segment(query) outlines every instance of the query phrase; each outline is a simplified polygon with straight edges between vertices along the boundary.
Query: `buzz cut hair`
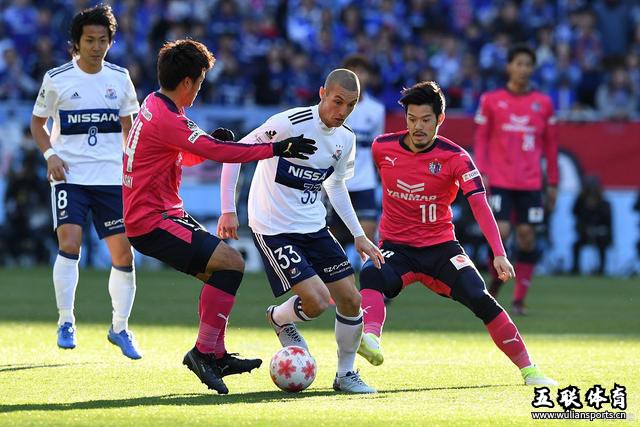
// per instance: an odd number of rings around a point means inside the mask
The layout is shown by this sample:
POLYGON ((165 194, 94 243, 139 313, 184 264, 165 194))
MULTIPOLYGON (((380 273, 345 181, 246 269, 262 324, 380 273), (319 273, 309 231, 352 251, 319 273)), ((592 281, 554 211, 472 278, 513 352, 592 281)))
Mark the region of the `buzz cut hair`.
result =
POLYGON ((84 26, 91 25, 103 26, 107 28, 109 40, 109 42, 113 42, 117 28, 117 22, 112 10, 111 6, 102 4, 85 9, 75 15, 72 20, 70 31, 69 49, 74 56, 77 53, 84 26))
POLYGON ((164 43, 158 54, 157 70, 158 80, 161 88, 169 90, 173 90, 177 88, 178 84, 187 77, 191 78, 194 82, 199 78, 203 70, 208 70, 212 68, 215 62, 215 58, 205 45, 197 41, 190 39, 183 39, 164 43))
POLYGON ((332 85, 337 85, 349 91, 355 91, 360 93, 360 84, 357 75, 352 71, 344 68, 334 69, 334 70, 330 72, 325 81, 324 86, 325 90, 329 90, 332 85))
POLYGON ((408 88, 404 88, 401 92, 401 97, 398 102, 404 109, 406 114, 409 105, 430 105, 437 118, 446 111, 446 102, 444 94, 439 85, 434 81, 422 81, 408 88))

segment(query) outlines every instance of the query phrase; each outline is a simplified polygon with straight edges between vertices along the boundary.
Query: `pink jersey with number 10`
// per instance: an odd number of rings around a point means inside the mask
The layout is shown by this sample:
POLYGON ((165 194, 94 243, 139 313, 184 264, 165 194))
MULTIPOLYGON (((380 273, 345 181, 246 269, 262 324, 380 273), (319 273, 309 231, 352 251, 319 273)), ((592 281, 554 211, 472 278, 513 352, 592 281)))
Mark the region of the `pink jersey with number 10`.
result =
POLYGON ((374 160, 380 173, 383 189, 383 211, 380 223, 380 240, 418 247, 430 246, 456 239, 453 226, 451 206, 460 187, 466 196, 485 191, 480 174, 468 153, 462 148, 446 138, 439 136, 427 150, 416 153, 412 152, 404 142, 407 131, 377 136, 372 147, 374 160))

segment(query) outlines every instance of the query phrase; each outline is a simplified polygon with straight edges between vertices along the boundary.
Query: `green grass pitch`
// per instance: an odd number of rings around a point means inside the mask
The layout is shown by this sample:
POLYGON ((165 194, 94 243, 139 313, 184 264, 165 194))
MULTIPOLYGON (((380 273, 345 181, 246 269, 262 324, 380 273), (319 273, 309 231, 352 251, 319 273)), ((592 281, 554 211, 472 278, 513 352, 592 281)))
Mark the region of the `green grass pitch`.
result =
MULTIPOLYGON (((402 425, 547 425, 551 422, 531 420, 533 389, 522 385, 519 372, 493 344, 482 323, 463 307, 414 284, 390 305, 383 343, 386 363, 379 367, 370 366, 358 356, 357 363, 365 380, 380 391, 375 396, 336 395, 330 387, 335 372, 336 356, 331 309, 318 320, 300 327, 319 365, 318 377, 309 389, 299 394, 285 394, 270 383, 267 363, 278 348, 278 340, 266 324, 263 311, 273 300, 263 275, 247 275, 241 287, 227 334, 228 349, 245 355, 261 357, 266 363, 254 373, 224 378, 231 392, 226 397, 211 393, 181 363, 183 354, 193 346, 196 332, 199 285, 194 279, 171 271, 138 272, 138 292, 130 325, 145 355, 141 361, 130 361, 105 339, 111 316, 105 271, 81 271, 76 303, 78 347, 74 350, 60 351, 55 345, 56 311, 49 269, 0 270, 0 425, 208 425, 212 426, 275 425, 379 426, 402 425)), ((535 361, 563 386, 579 386, 583 403, 586 390, 597 383, 609 390, 614 382, 627 387, 629 421, 612 421, 607 424, 637 425, 640 415, 640 281, 600 278, 538 277, 529 298, 530 316, 515 319, 535 361)), ((513 288, 509 285, 499 300, 506 306, 513 288)), ((589 421, 553 421, 564 424, 589 421)))

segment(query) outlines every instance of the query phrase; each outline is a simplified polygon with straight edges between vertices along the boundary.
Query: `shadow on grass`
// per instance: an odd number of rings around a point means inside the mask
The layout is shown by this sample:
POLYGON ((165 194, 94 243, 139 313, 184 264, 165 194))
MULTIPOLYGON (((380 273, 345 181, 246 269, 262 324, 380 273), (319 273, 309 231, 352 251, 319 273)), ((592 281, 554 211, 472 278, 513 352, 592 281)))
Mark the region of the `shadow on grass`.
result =
MULTIPOLYGON (((323 396, 342 396, 353 399, 354 395, 338 393, 330 389, 322 389, 304 392, 299 394, 291 394, 278 391, 263 391, 240 394, 222 395, 207 393, 174 394, 110 400, 104 399, 65 403, 44 403, 5 405, 0 405, 0 413, 27 411, 60 411, 94 409, 112 409, 143 406, 193 406, 259 403, 296 401, 302 399, 323 396)), ((519 387, 521 385, 507 384, 457 386, 445 387, 425 387, 398 389, 381 391, 377 394, 361 396, 375 399, 397 393, 453 390, 476 389, 507 387, 519 387)))
POLYGON ((53 364, 16 364, 0 365, 0 373, 7 372, 11 372, 25 370, 45 368, 56 368, 70 366, 75 366, 95 364, 90 362, 83 362, 81 363, 75 363, 53 364))

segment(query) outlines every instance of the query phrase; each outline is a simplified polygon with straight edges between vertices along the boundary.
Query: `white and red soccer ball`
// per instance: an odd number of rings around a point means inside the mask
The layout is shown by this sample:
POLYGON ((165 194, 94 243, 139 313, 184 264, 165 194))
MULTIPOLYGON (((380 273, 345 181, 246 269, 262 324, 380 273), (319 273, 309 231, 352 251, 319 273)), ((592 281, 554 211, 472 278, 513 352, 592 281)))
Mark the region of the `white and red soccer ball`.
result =
POLYGON ((301 347, 295 346, 289 346, 281 349, 272 357, 270 364, 270 376, 274 383, 281 389, 288 392, 299 392, 310 386, 316 377, 317 367, 315 360, 308 351, 301 347))

